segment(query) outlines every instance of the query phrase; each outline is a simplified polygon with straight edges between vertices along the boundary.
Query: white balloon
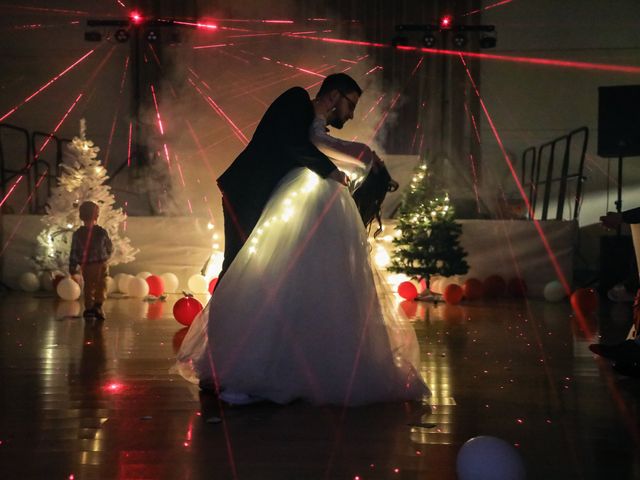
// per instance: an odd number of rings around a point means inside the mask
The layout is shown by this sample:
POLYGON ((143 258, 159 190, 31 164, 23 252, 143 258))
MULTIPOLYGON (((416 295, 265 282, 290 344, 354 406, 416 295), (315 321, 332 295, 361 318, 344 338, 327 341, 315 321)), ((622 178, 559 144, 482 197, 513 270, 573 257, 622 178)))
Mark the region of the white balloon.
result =
POLYGON ((160 276, 164 283, 166 293, 173 293, 177 291, 179 286, 179 282, 178 277, 174 274, 170 272, 166 272, 161 275, 160 276))
POLYGON ((117 274, 114 280, 117 282, 117 287, 119 292, 127 294, 128 292, 128 285, 132 278, 134 278, 133 275, 132 275, 124 273, 122 274, 117 274))
POLYGON ((208 293, 208 284, 204 276, 199 274, 194 274, 189 278, 188 283, 188 287, 190 291, 197 294, 201 294, 208 293))
POLYGON ((501 439, 489 436, 478 436, 469 440, 463 445, 458 453, 456 465, 459 480, 524 480, 526 476, 525 469, 519 453, 512 445, 501 439))
POLYGON ((70 301, 78 299, 81 293, 80 286, 75 281, 68 277, 60 281, 57 286, 56 292, 62 299, 70 301))
POLYGON ((56 307, 56 318, 71 317, 76 317, 80 316, 81 306, 79 301, 68 301, 64 300, 59 302, 56 307))
POLYGON ((106 279, 106 291, 107 295, 112 293, 116 291, 117 289, 117 285, 115 281, 111 276, 107 276, 106 279))
POLYGON ((20 275, 18 282, 23 291, 30 292, 34 292, 40 289, 40 281, 36 274, 29 272, 25 272, 20 275))
POLYGON ((146 297, 149 293, 149 286, 146 280, 142 278, 138 277, 132 277, 128 283, 127 287, 128 291, 127 292, 130 296, 138 298, 142 298, 146 297))
POLYGON ((115 286, 115 291, 120 292, 119 285, 121 279, 125 278, 128 274, 124 273, 117 273, 113 278, 115 286))
POLYGON ((564 299, 566 295, 566 292, 562 284, 559 281, 555 280, 546 284, 543 291, 544 298, 549 302, 558 302, 564 299))
POLYGON ((149 272, 140 272, 135 276, 139 278, 145 279, 153 274, 149 272))
POLYGON ((444 277, 439 276, 435 276, 430 278, 429 287, 430 292, 437 294, 442 294, 444 290, 443 283, 445 279, 444 277))

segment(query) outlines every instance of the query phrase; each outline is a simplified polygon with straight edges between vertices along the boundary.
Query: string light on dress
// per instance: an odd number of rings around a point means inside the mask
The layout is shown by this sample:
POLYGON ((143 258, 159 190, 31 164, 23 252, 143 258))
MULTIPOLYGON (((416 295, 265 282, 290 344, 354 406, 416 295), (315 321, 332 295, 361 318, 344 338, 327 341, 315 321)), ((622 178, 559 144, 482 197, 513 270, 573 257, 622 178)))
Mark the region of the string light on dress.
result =
POLYGON ((312 192, 319 184, 319 179, 318 175, 310 171, 305 171, 304 176, 305 181, 300 190, 290 192, 282 202, 281 213, 273 216, 265 221, 262 225, 258 225, 254 235, 250 242, 249 251, 249 255, 254 255, 257 251, 257 247, 263 233, 275 225, 281 222, 286 223, 293 217, 296 211, 293 206, 294 200, 299 201, 299 197, 305 196, 312 192))

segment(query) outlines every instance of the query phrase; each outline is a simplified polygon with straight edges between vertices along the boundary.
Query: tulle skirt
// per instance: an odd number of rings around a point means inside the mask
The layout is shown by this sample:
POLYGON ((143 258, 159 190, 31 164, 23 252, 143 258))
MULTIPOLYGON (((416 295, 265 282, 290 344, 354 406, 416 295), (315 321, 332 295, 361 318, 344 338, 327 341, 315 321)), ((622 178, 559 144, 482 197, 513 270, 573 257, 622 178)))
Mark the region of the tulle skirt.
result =
POLYGON ((255 229, 221 281, 208 305, 194 321, 178 353, 178 369, 188 380, 209 383, 220 389, 256 396, 281 404, 300 399, 316 404, 356 405, 386 401, 421 399, 430 392, 416 370, 419 359, 418 345, 415 332, 409 322, 398 316, 392 299, 370 264, 366 233, 356 207, 347 189, 334 181, 323 179, 308 169, 300 168, 289 173, 280 183, 266 207, 255 229))

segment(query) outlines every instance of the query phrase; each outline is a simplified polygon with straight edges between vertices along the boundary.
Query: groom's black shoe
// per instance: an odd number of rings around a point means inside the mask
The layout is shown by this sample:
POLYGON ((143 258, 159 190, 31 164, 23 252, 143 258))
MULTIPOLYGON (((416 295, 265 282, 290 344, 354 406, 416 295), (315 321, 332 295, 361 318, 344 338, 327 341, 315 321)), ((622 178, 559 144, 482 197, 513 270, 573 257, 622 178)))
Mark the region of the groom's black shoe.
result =
POLYGON ((588 347, 594 353, 608 359, 626 364, 635 363, 640 363, 640 345, 634 340, 627 340, 615 345, 593 344, 588 347))
POLYGON ((621 362, 617 362, 613 365, 613 369, 618 373, 624 376, 638 378, 640 378, 640 363, 638 362, 627 363, 621 362))
POLYGON ((219 394, 219 398, 224 402, 230 405, 248 405, 258 403, 264 401, 262 398, 242 393, 228 391, 224 391, 219 394))
POLYGON ((212 393, 216 393, 215 385, 213 381, 214 380, 206 379, 200 379, 199 382, 199 389, 203 392, 212 393))

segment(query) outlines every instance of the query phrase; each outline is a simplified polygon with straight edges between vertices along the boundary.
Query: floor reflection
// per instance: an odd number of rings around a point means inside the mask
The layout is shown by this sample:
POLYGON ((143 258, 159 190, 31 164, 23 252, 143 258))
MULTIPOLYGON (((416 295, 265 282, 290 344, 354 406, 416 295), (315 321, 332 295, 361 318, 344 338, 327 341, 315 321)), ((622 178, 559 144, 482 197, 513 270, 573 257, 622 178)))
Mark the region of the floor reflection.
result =
MULTIPOLYGON (((268 404, 220 409, 217 399, 168 372, 186 330, 169 316, 178 295, 170 296, 166 303, 148 304, 138 299, 109 299, 105 304, 106 322, 93 323, 74 316, 79 307, 44 296, 10 295, 0 301, 0 458, 3 478, 38 479, 47 478, 120 479, 141 478, 202 479, 388 479, 455 480, 455 457, 460 446, 475 435, 493 435, 518 446, 531 479, 640 479, 639 436, 640 382, 616 375, 609 364, 594 358, 587 348, 589 343, 566 304, 498 300, 453 306, 400 301, 397 306, 412 318, 421 349, 420 369, 434 395, 427 403, 382 404, 358 408, 315 408, 300 403, 284 407, 268 404)), ((611 343, 623 339, 630 320, 627 306, 605 309, 587 320, 589 328, 611 343)))

